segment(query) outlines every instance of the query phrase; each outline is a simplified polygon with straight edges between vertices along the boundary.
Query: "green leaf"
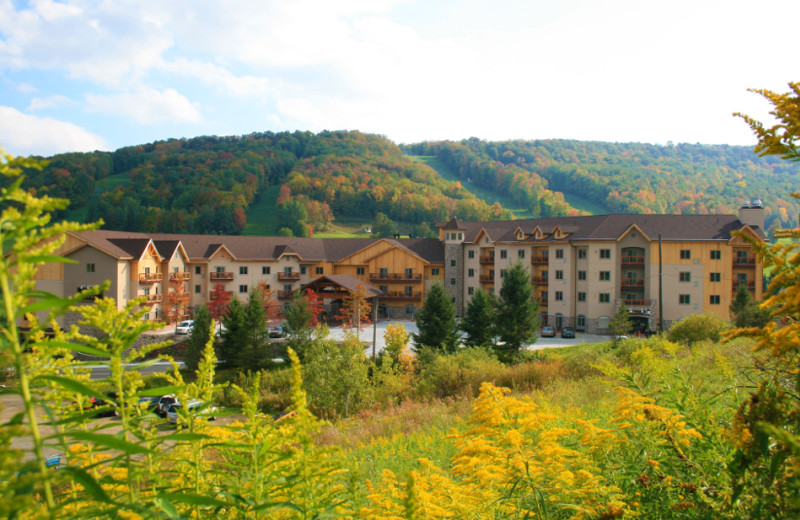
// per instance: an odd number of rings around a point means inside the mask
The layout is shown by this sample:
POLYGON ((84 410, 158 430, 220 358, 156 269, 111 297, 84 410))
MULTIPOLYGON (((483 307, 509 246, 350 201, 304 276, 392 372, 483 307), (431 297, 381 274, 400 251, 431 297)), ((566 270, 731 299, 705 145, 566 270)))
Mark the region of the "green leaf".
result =
POLYGON ((188 504, 206 506, 227 507, 232 504, 210 497, 188 493, 166 493, 159 496, 178 502, 188 504))
POLYGON ((86 345, 68 342, 49 340, 51 341, 41 342, 30 345, 33 348, 39 346, 55 348, 62 348, 73 351, 80 352, 85 354, 103 357, 107 357, 109 356, 108 352, 86 345))
POLYGON ((108 398, 96 390, 80 382, 70 378, 59 376, 40 376, 34 379, 37 380, 46 380, 54 382, 73 392, 84 395, 93 396, 102 400, 107 400, 108 398))
POLYGON ((86 492, 93 498, 98 501, 106 503, 114 503, 108 496, 96 480, 84 470, 73 466, 66 466, 61 471, 68 474, 83 487, 86 492))
POLYGON ((184 388, 184 385, 178 385, 176 386, 166 386, 155 388, 142 390, 134 395, 136 397, 146 397, 161 396, 174 393, 184 388))
POLYGON ((159 508, 167 514, 169 518, 181 518, 178 512, 172 503, 163 498, 156 498, 154 501, 159 508))
POLYGON ((38 255, 25 258, 26 263, 67 263, 74 264, 78 263, 77 261, 60 256, 52 255, 38 255))
POLYGON ((202 434, 190 433, 174 433, 176 434, 169 435, 162 437, 161 441, 192 441, 208 439, 212 438, 211 436, 202 434))
POLYGON ((138 371, 148 368, 161 361, 159 358, 154 358, 149 360, 138 363, 133 366, 125 367, 131 369, 138 371))
POLYGON ((95 444, 122 451, 131 454, 138 453, 142 454, 150 452, 147 448, 124 440, 114 435, 96 434, 88 432, 78 432, 68 432, 66 436, 76 440, 91 442, 95 444))
POLYGON ((13 416, 10 421, 5 425, 8 426, 14 426, 22 424, 23 421, 25 416, 25 412, 23 411, 22 411, 13 416))
POLYGON ((305 513, 302 509, 295 505, 290 502, 268 502, 260 505, 253 508, 253 511, 262 511, 266 509, 276 509, 281 508, 292 509, 300 513, 305 513))

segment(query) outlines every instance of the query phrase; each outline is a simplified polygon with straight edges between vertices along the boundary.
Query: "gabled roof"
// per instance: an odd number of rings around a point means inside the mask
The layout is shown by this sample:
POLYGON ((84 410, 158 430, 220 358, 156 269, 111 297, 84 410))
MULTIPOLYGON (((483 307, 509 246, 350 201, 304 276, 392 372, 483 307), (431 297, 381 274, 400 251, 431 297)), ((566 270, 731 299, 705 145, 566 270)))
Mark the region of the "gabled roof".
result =
POLYGON ((312 288, 316 286, 333 284, 349 292, 357 292, 359 286, 363 286, 366 298, 372 298, 377 296, 381 296, 383 292, 369 283, 361 280, 355 276, 351 275, 325 275, 314 280, 302 286, 305 288, 312 288))
POLYGON ((108 241, 120 249, 127 255, 127 256, 135 260, 141 259, 151 242, 150 238, 115 238, 108 241))

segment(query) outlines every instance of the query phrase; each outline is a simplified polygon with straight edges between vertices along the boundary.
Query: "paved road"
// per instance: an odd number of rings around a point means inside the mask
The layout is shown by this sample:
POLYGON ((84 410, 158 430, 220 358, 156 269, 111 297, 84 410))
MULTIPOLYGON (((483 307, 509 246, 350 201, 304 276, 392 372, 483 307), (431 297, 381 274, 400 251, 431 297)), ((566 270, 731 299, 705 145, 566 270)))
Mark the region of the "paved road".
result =
MULTIPOLYGON (((91 369, 91 379, 94 380, 104 379, 110 376, 110 371, 107 365, 101 364, 97 364, 95 365, 85 365, 85 367, 91 369)), ((168 362, 158 362, 153 365, 145 368, 140 371, 143 375, 147 375, 157 373, 162 373, 168 371, 172 365, 168 362)), ((135 370, 139 363, 134 363, 125 365, 126 370, 135 370)), ((185 366, 183 362, 177 362, 182 369, 185 366)))

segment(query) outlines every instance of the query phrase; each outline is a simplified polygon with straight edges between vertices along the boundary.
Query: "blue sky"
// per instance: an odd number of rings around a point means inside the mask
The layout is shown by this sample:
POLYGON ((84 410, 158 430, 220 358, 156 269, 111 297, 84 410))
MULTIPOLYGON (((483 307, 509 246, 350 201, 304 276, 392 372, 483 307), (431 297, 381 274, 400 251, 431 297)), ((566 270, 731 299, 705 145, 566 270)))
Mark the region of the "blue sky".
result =
POLYGON ((242 1, 92 0, 36 1, 0 0, 0 145, 9 153, 46 155, 69 151, 107 150, 161 139, 290 130, 349 129, 381 134, 398 143, 476 137, 488 140, 558 138, 625 142, 735 144, 751 145, 755 141, 746 125, 730 115, 736 110, 766 119, 769 105, 747 87, 785 91, 788 81, 800 81, 800 63, 794 58, 799 1, 623 0, 491 0, 336 0, 242 1))

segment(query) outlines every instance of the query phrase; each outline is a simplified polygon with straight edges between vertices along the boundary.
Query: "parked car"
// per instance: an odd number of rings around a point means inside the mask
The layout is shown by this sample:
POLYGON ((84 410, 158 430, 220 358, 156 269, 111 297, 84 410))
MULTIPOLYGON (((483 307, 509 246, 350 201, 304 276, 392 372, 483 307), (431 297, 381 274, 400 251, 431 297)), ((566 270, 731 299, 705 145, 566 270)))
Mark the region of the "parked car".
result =
POLYGON ((162 417, 166 417, 167 411, 170 406, 178 402, 178 400, 175 396, 171 395, 166 395, 161 397, 158 401, 154 402, 154 405, 151 405, 154 412, 158 415, 162 417))
POLYGON ((575 330, 572 328, 568 327, 564 327, 561 332, 561 337, 564 338, 575 338, 575 330))
MULTIPOLYGON (((205 403, 196 399, 192 399, 187 406, 188 411, 193 414, 196 412, 207 418, 210 421, 216 419, 215 414, 217 409, 213 406, 204 406, 205 403)), ((178 424, 179 409, 183 407, 178 401, 167 408, 166 416, 171 424, 178 424)))
POLYGON ((544 326, 546 327, 542 327, 540 334, 541 337, 554 337, 556 336, 556 332, 554 328, 549 326, 544 326))
POLYGON ((176 334, 190 334, 192 330, 194 321, 192 320, 186 320, 179 323, 176 328, 176 334))
POLYGON ((275 325, 269 327, 269 338, 282 338, 286 336, 285 330, 282 323, 281 325, 275 325))

